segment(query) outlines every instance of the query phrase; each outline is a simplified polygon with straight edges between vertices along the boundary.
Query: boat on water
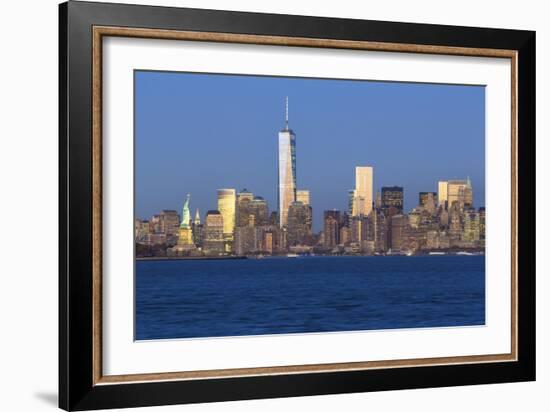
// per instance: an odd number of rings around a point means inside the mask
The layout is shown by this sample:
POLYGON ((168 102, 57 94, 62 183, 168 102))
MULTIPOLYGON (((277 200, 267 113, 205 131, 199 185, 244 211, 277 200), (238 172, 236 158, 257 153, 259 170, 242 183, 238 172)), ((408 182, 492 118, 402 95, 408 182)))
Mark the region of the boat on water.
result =
POLYGON ((289 258, 297 258, 299 255, 295 253, 288 253, 287 256, 289 258))

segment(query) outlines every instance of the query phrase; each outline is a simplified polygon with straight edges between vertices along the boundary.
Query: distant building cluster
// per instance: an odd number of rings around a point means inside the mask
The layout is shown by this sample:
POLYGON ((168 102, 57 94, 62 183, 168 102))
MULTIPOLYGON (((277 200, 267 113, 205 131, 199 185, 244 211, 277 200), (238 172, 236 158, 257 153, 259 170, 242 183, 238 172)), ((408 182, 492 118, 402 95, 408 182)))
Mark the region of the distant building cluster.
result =
MULTIPOLYGON (((485 208, 473 208, 473 193, 470 179, 460 180, 439 181, 439 192, 420 192, 418 196, 418 205, 407 214, 403 209, 403 186, 382 187, 376 196, 376 201, 361 211, 361 200, 357 198, 358 190, 350 191, 349 211, 332 210, 324 212, 324 227, 320 241, 328 253, 337 254, 412 254, 458 250, 470 250, 483 251, 485 244, 485 208)), ((356 167, 356 187, 369 187, 367 196, 372 196, 372 167, 368 174, 361 173, 362 167, 356 167)))
POLYGON ((296 136, 288 125, 288 99, 285 114, 285 127, 278 135, 278 210, 270 212, 267 201, 244 189, 223 188, 217 190, 217 208, 207 211, 203 221, 198 208, 192 220, 190 216, 190 194, 185 201, 180 215, 174 210, 165 210, 147 220, 135 219, 136 256, 250 256, 302 254, 363 255, 438 253, 461 250, 483 251, 485 246, 485 208, 474 209, 472 184, 469 179, 438 181, 438 192, 419 192, 417 206, 406 214, 403 206, 404 188, 399 186, 382 187, 373 198, 373 166, 355 166, 355 189, 348 191, 348 210, 324 210, 323 215, 323 229, 315 234, 312 230, 313 213, 310 190, 297 189, 296 170, 296 136))

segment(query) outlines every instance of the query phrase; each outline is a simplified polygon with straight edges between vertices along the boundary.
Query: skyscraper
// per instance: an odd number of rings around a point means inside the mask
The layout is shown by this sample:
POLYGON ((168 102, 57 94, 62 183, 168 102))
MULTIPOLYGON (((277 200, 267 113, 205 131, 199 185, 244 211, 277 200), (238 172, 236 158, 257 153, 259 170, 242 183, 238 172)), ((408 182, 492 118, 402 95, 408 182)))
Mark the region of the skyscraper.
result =
POLYGON ((396 208, 395 213, 399 214, 403 212, 403 187, 395 186, 390 187, 382 187, 381 192, 381 198, 382 208, 387 210, 391 207, 396 208))
POLYGON ((339 244, 340 215, 340 211, 336 210, 328 210, 324 212, 324 228, 323 232, 324 238, 324 247, 334 247, 339 244))
POLYGON ((160 231, 168 236, 177 236, 180 223, 180 218, 175 210, 162 210, 160 217, 160 231))
POLYGON ((376 209, 373 215, 374 236, 375 244, 375 250, 385 252, 389 247, 390 232, 390 228, 391 220, 388 219, 381 209, 376 209))
POLYGON ((287 241, 289 246, 295 246, 293 245, 303 244, 306 239, 311 235, 312 217, 311 207, 308 205, 298 201, 291 203, 289 210, 287 226, 287 241))
POLYGON ((206 254, 219 254, 224 252, 224 228, 223 215, 217 210, 209 210, 206 215, 204 228, 203 231, 203 247, 206 254))
POLYGON ((355 191, 356 190, 350 189, 352 190, 348 190, 348 214, 351 216, 353 216, 354 205, 355 191))
POLYGON ((228 252, 233 240, 233 236, 235 225, 236 192, 236 189, 218 189, 217 194, 218 209, 223 217, 223 236, 227 246, 228 252))
POLYGON ((255 226, 263 226, 268 225, 269 221, 269 213, 267 201, 259 196, 255 196, 252 201, 248 202, 249 220, 249 225, 251 217, 255 226))
POLYGON ((373 201, 373 168, 368 166, 358 166, 355 170, 356 183, 354 192, 353 193, 352 212, 352 216, 368 215, 372 211, 373 201))
POLYGON ((473 190, 470 178, 468 175, 466 182, 466 186, 464 190, 464 197, 465 205, 470 208, 473 207, 473 190))
POLYGON ((296 201, 301 202, 306 205, 310 206, 310 191, 308 190, 297 190, 297 192, 296 201))
POLYGON ((235 225, 236 227, 247 226, 250 214, 249 205, 254 198, 253 193, 249 192, 247 189, 243 189, 241 192, 237 193, 236 202, 236 212, 235 225))
POLYGON ((437 204, 437 193, 435 192, 419 192, 419 206, 430 213, 435 213, 435 211, 437 204))
POLYGON ((195 217, 193 221, 192 230, 194 243, 198 246, 202 246, 203 234, 203 225, 201 224, 200 213, 198 207, 196 210, 195 217))
POLYGON ((406 227, 408 223, 408 219, 407 215, 398 214, 391 217, 391 248, 394 252, 403 250, 406 227))
POLYGON ((450 208, 454 202, 458 202, 461 207, 473 207, 473 193, 470 179, 468 178, 465 180, 449 180, 447 183, 447 193, 448 207, 450 208))
POLYGON ((278 147, 278 197, 279 227, 287 226, 288 214, 288 210, 292 202, 296 201, 296 137, 293 131, 289 128, 288 121, 288 98, 287 96, 285 110, 285 128, 279 132, 278 147))
POLYGON ((459 202, 453 200, 449 207, 449 234, 453 236, 458 238, 463 229, 463 216, 459 202))
POLYGON ((164 238, 167 245, 172 246, 177 243, 179 231, 180 218, 178 214, 175 210, 162 210, 160 217, 160 233, 164 235, 164 238))
POLYGON ((446 181, 439 181, 438 184, 438 204, 439 206, 443 206, 443 208, 447 208, 448 194, 448 182, 446 181))
POLYGON ((257 240, 257 228, 252 225, 247 226, 240 226, 235 229, 234 252, 238 255, 245 255, 252 252, 256 250, 257 240))

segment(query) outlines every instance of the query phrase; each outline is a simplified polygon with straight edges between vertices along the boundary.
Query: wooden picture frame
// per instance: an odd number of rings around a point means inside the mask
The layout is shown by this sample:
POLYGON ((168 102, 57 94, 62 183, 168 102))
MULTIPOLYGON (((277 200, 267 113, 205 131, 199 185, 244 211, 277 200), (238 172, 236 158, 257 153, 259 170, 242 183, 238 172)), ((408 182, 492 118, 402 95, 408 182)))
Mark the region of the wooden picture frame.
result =
POLYGON ((60 172, 59 375, 59 407, 68 410, 80 410, 326 394, 535 380, 535 32, 523 31, 294 16, 82 2, 60 4, 60 68, 59 75, 60 97, 60 172), (108 376, 102 374, 102 181, 106 178, 102 174, 102 41, 105 36, 323 48, 506 58, 512 61, 512 93, 510 113, 512 136, 512 189, 511 210, 512 242, 511 353, 503 354, 286 366, 108 376))

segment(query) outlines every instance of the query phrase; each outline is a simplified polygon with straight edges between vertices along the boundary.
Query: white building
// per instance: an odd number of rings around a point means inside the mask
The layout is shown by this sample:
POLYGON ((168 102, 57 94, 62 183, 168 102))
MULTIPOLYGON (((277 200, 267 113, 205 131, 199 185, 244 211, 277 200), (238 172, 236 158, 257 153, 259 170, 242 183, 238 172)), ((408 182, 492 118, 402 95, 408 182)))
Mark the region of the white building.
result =
POLYGON ((355 175, 356 179, 355 190, 353 191, 352 210, 352 216, 360 216, 362 215, 367 216, 371 213, 373 206, 373 167, 367 166, 358 166, 355 170, 355 175))

